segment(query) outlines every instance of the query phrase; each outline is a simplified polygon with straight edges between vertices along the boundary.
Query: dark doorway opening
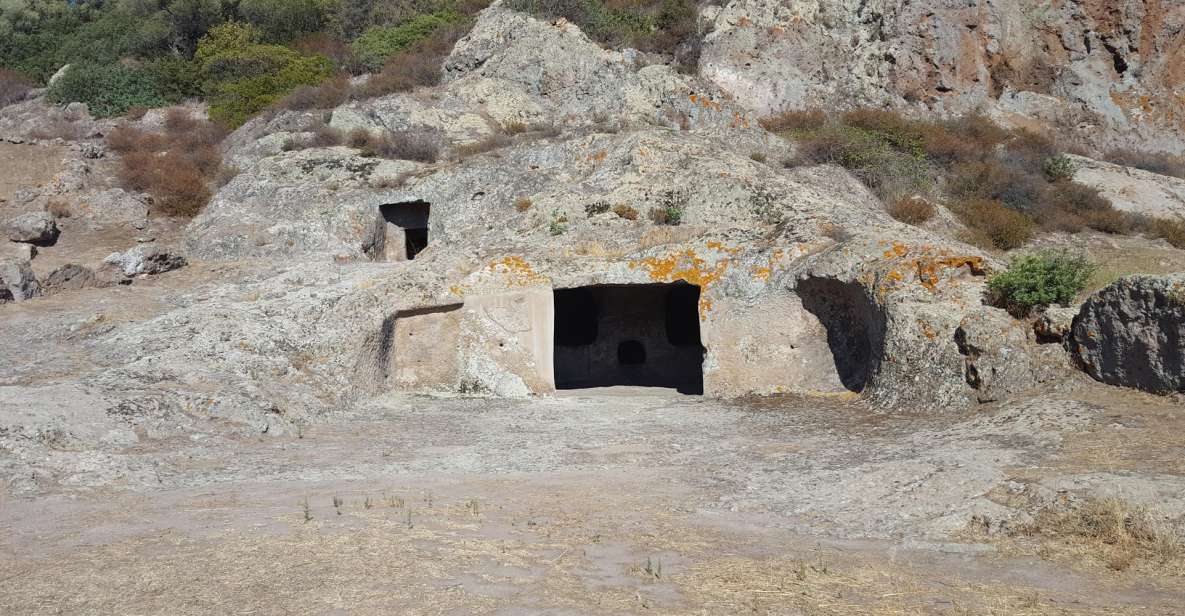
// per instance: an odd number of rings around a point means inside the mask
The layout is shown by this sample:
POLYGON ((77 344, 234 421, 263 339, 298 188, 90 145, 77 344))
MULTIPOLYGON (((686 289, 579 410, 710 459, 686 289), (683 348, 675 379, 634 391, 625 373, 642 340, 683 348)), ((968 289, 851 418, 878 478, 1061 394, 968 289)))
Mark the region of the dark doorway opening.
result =
POLYGON ((429 240, 429 228, 430 204, 423 200, 380 205, 379 211, 385 223, 382 255, 386 261, 412 260, 427 247, 429 240))
POLYGON ((673 388, 688 394, 703 394, 702 364, 704 356, 699 327, 699 287, 682 282, 671 284, 603 285, 554 290, 555 320, 554 365, 557 390, 625 385, 673 388))
POLYGON ((834 279, 810 277, 799 282, 797 290, 805 309, 817 317, 826 329, 828 342, 839 378, 846 389, 853 392, 862 392, 879 367, 882 358, 886 325, 885 315, 875 304, 859 284, 842 282, 834 279))

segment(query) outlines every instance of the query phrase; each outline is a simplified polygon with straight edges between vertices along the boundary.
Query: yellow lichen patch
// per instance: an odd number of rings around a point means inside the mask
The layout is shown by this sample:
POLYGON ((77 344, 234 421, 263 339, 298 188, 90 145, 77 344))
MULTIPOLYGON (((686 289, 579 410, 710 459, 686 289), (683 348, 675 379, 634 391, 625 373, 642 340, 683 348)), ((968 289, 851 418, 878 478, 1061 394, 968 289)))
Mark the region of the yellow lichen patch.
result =
POLYGON ((920 320, 917 321, 920 330, 928 339, 933 340, 937 338, 938 334, 926 323, 920 320))
POLYGON ((755 266, 751 271, 755 279, 760 280, 764 282, 768 280, 777 264, 784 256, 784 251, 780 248, 772 251, 769 255, 765 266, 755 266))
POLYGON ((604 161, 607 155, 606 150, 600 150, 594 153, 593 153, 588 156, 588 160, 597 163, 604 161))
POLYGON ((745 129, 750 128, 750 123, 748 119, 743 115, 739 112, 733 112, 733 120, 731 126, 733 128, 743 128, 745 129))
POLYGON ((508 256, 501 259, 493 261, 487 266, 490 271, 505 274, 507 285, 513 287, 523 287, 551 283, 548 278, 534 271, 532 267, 520 256, 508 256))
MULTIPOLYGON (((714 266, 709 268, 706 261, 698 256, 694 250, 688 249, 662 257, 649 257, 629 262, 630 269, 645 268, 654 282, 670 282, 683 281, 700 287, 700 316, 703 321, 712 308, 711 300, 707 296, 706 291, 724 275, 730 265, 729 259, 725 258, 716 262, 714 266)), ((728 253, 729 249, 721 246, 720 250, 728 253)))

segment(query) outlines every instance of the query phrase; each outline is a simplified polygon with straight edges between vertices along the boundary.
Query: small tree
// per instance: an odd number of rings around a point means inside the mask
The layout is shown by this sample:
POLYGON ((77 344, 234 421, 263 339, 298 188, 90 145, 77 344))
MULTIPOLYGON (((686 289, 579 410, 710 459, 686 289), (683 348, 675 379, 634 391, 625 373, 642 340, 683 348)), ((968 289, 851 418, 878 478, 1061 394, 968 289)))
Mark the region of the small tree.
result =
POLYGON ((1051 251, 1042 252, 1021 256, 1014 259, 1007 270, 988 279, 988 287, 996 303, 1008 309, 1014 314, 1021 315, 1027 314, 1035 307, 1043 308, 1052 304, 1068 305, 1085 287, 1089 279, 1098 267, 1083 256, 1051 251))

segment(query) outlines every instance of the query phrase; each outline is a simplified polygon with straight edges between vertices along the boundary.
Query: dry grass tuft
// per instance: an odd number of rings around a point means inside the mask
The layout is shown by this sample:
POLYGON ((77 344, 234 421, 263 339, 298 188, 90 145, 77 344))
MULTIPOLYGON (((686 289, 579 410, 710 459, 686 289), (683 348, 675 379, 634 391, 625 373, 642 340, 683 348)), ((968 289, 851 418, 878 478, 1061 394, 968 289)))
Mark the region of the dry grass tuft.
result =
POLYGON ((531 199, 525 197, 521 197, 516 200, 514 204, 516 211, 521 213, 529 210, 534 205, 531 199))
POLYGON ((817 108, 798 111, 788 111, 759 120, 759 124, 768 131, 775 132, 781 132, 807 130, 818 128, 825 124, 828 120, 827 113, 817 108))
POLYGON ((1040 511, 1033 522, 1021 531, 1028 535, 1055 539, 1073 556, 1085 557, 1102 563, 1112 570, 1124 571, 1139 563, 1154 563, 1159 566, 1169 565, 1180 573, 1185 571, 1185 545, 1179 532, 1165 520, 1164 516, 1148 508, 1113 497, 1104 498, 1090 497, 1068 509, 1047 508, 1040 511))

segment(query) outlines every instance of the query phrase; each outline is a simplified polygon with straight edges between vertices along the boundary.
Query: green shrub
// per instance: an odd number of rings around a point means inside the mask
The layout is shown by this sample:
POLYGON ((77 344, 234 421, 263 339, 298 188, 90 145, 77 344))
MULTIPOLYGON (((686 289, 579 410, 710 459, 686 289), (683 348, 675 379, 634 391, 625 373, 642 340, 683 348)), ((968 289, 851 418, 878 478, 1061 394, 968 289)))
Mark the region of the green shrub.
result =
POLYGON ((920 149, 920 142, 899 134, 888 133, 863 127, 832 123, 815 130, 802 131, 796 134, 799 145, 799 156, 802 161, 814 163, 831 163, 843 166, 864 182, 884 199, 888 200, 909 194, 927 194, 933 189, 933 170, 920 149))
POLYGON ((408 48, 412 45, 428 38, 440 27, 461 21, 464 17, 451 9, 435 13, 416 16, 401 24, 390 27, 370 27, 352 43, 359 62, 372 71, 380 69, 389 57, 408 48))
POLYGON ((1076 170, 1075 166, 1072 160, 1067 156, 1060 154, 1046 159, 1043 164, 1043 170, 1048 180, 1052 182, 1059 182, 1072 180, 1076 170))
POLYGON ((1033 221, 1023 214, 1010 209, 999 201, 988 199, 974 199, 953 204, 952 209, 961 220, 980 237, 986 238, 992 247, 1005 250, 1018 248, 1026 243, 1032 237, 1035 227, 1033 221))
POLYGON ((1015 258, 1007 270, 988 279, 988 288, 997 304, 1008 308, 1015 313, 1028 313, 1033 307, 1043 307, 1053 304, 1068 305, 1084 288, 1097 266, 1084 257, 1049 251, 1044 251, 1015 258))
POLYGON ((161 96, 151 75, 143 70, 129 68, 118 64, 106 65, 75 64, 57 81, 47 94, 47 99, 53 103, 86 102, 92 116, 100 118, 122 115, 131 107, 160 107, 168 102, 161 96))
POLYGON ((171 103, 181 102, 186 99, 200 97, 202 93, 200 66, 195 62, 172 56, 157 59, 144 65, 144 70, 152 78, 161 97, 171 103))
POLYGON ((281 46, 261 44, 259 31, 249 25, 230 22, 212 29, 199 43, 195 58, 201 67, 203 87, 208 99, 210 117, 233 128, 239 126, 251 116, 286 96, 300 85, 317 85, 332 75, 332 61, 322 56, 304 56, 294 50, 281 46))
POLYGON ((285 43, 303 35, 320 30, 324 25, 327 12, 332 8, 331 3, 323 0, 241 0, 238 9, 243 18, 262 32, 266 40, 270 42, 285 43))

